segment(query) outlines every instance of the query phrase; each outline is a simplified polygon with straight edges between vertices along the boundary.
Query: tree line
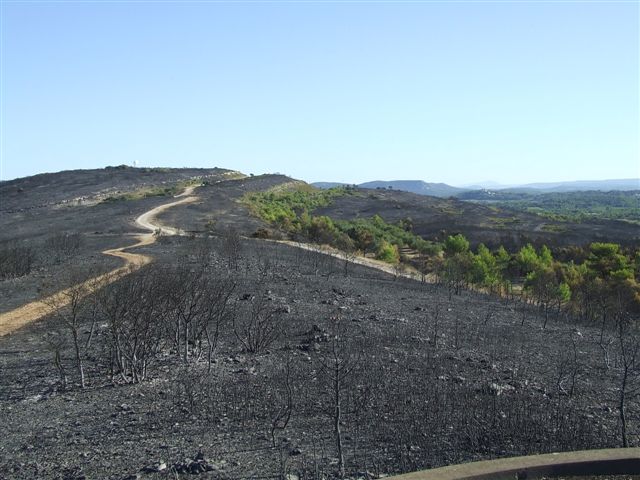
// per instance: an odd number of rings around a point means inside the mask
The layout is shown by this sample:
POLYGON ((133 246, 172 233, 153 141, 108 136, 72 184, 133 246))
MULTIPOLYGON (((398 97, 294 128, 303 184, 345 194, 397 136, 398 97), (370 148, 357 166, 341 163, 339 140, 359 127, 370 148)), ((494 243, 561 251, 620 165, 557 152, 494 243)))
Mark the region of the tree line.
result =
POLYGON ((537 250, 529 243, 511 254, 502 246, 493 252, 481 243, 473 253, 468 240, 462 234, 447 237, 444 243, 443 254, 435 259, 423 259, 422 268, 434 273, 449 286, 450 291, 458 294, 461 287, 468 286, 484 289, 491 293, 512 296, 519 294, 525 302, 533 302, 544 311, 545 327, 553 308, 557 313, 562 309, 584 321, 600 320, 604 329, 609 318, 619 317, 627 312, 638 313, 640 309, 640 250, 624 249, 619 244, 597 242, 585 247, 572 247, 569 252, 563 251, 564 259, 555 258, 551 250, 544 245, 537 250))

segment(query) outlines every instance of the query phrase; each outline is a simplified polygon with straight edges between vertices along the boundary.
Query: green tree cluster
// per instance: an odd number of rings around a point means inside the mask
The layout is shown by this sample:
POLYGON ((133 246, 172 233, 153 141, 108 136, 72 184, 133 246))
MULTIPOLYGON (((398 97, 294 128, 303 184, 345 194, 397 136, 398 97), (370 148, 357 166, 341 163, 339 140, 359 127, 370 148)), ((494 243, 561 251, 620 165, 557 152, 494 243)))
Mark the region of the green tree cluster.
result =
POLYGON ((611 243, 592 243, 584 255, 578 248, 577 256, 586 258, 579 265, 572 261, 564 262, 555 259, 550 249, 544 245, 537 249, 529 243, 511 255, 502 246, 492 253, 483 243, 478 246, 475 253, 469 247, 469 243, 465 237, 459 234, 444 239, 444 258, 439 267, 440 276, 449 283, 452 291, 457 292, 465 284, 485 289, 492 293, 509 292, 513 284, 521 284, 524 295, 544 311, 546 325, 551 312, 566 307, 588 320, 600 318, 604 327, 608 317, 629 310, 640 311, 640 288, 637 269, 638 251, 623 252, 619 245, 611 243))
POLYGON ((404 218, 396 224, 388 223, 377 214, 372 217, 352 220, 334 220, 327 216, 314 216, 310 213, 315 209, 329 205, 338 196, 352 194, 352 189, 342 187, 326 190, 318 190, 303 185, 291 190, 252 193, 245 196, 243 201, 255 215, 293 235, 301 235, 315 243, 326 244, 345 250, 355 251, 365 254, 372 254, 383 261, 394 264, 400 261, 400 248, 408 247, 422 254, 437 254, 440 247, 435 243, 426 241, 412 232, 414 222, 409 218, 404 218))

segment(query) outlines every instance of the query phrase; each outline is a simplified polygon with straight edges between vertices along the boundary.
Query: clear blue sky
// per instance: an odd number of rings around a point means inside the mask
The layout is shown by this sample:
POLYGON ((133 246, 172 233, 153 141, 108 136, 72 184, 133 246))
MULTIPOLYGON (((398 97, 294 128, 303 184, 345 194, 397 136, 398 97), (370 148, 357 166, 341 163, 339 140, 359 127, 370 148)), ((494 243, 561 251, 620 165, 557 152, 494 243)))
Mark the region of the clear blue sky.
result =
POLYGON ((2 179, 8 179, 48 171, 138 163, 142 166, 221 166, 251 173, 280 172, 309 181, 326 180, 356 182, 377 179, 419 179, 457 184, 488 180, 510 183, 542 181, 639 177, 639 2, 247 2, 16 2, 2 0, 2 179))

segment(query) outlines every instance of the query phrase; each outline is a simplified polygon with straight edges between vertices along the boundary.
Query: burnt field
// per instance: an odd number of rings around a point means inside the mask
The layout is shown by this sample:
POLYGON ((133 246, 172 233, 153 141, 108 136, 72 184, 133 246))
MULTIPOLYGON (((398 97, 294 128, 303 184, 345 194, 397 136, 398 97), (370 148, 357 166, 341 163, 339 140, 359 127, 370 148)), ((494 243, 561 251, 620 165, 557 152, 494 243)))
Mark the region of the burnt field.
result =
POLYGON ((88 297, 74 324, 68 315, 46 318, 0 340, 0 408, 4 418, 0 426, 0 475, 4 478, 177 478, 192 472, 207 478, 329 478, 370 478, 464 461, 542 452, 621 446, 623 418, 629 444, 637 445, 638 404, 634 396, 625 397, 625 418, 619 414, 621 384, 624 378, 635 388, 635 376, 629 374, 630 356, 637 348, 632 336, 575 323, 569 318, 552 318, 545 329, 538 311, 519 302, 468 291, 453 296, 443 287, 394 277, 318 253, 269 242, 224 236, 209 239, 167 238, 138 251, 154 255, 155 263, 88 297), (86 388, 81 388, 79 356, 86 388), (73 331, 79 335, 75 349, 73 331))
POLYGON ((68 202, 63 199, 74 198, 103 186, 91 182, 106 182, 115 176, 119 180, 110 191, 122 191, 140 189, 154 181, 156 185, 174 178, 192 179, 195 174, 207 175, 207 183, 196 190, 199 200, 195 203, 168 210, 159 216, 158 223, 178 227, 190 233, 201 235, 205 233, 220 234, 231 226, 246 236, 265 226, 263 222, 250 216, 246 209, 237 202, 246 192, 266 189, 291 180, 283 176, 266 176, 229 181, 219 170, 181 169, 175 173, 149 172, 143 175, 128 168, 108 171, 63 172, 59 174, 37 176, 5 183, 0 188, 3 207, 0 211, 0 259, 3 264, 0 270, 0 313, 37 299, 47 285, 54 285, 62 280, 69 265, 80 264, 91 267, 93 273, 99 274, 121 265, 121 260, 101 254, 104 249, 121 247, 135 243, 135 235, 146 231, 134 222, 138 216, 153 208, 171 201, 173 195, 163 195, 87 203, 68 202), (20 273, 5 272, 5 263, 19 256, 24 265, 20 273), (48 196, 55 188, 59 176, 69 185, 62 198, 48 196), (25 198, 38 197, 25 203, 24 208, 19 208, 7 191, 19 191, 25 198))
POLYGON ((126 167, 113 167, 105 169, 73 171, 45 174, 0 183, 0 298, 0 313, 39 298, 43 289, 50 289, 61 281, 69 264, 82 264, 91 268, 96 275, 122 265, 122 260, 100 254, 103 250, 134 244, 133 234, 145 232, 134 221, 139 215, 170 200, 173 194, 149 189, 170 188, 180 181, 192 181, 204 178, 212 182, 227 178, 230 170, 216 169, 145 169, 126 167), (146 192, 131 198, 105 201, 108 195, 123 194, 127 192, 146 192), (19 268, 9 268, 6 263, 20 261, 19 268))
POLYGON ((136 168, 123 165, 116 167, 108 167, 103 169, 83 170, 72 170, 54 173, 45 173, 9 181, 0 182, 0 197, 2 201, 0 213, 8 213, 21 212, 63 205, 71 206, 98 202, 110 196, 129 193, 142 188, 157 189, 170 186, 180 181, 188 181, 195 178, 212 180, 228 178, 230 174, 237 173, 230 170, 215 168, 206 169, 190 168, 136 168))
POLYGON ((135 222, 136 217, 152 208, 167 202, 166 196, 85 206, 51 206, 25 211, 9 213, 0 213, 0 225, 2 229, 0 236, 0 294, 2 298, 0 312, 6 311, 38 298, 46 284, 52 287, 61 281, 70 265, 79 264, 91 267, 93 273, 98 274, 120 266, 122 260, 101 254, 104 249, 120 247, 135 243, 135 234, 144 232, 135 222), (18 272, 7 265, 19 260, 18 272))

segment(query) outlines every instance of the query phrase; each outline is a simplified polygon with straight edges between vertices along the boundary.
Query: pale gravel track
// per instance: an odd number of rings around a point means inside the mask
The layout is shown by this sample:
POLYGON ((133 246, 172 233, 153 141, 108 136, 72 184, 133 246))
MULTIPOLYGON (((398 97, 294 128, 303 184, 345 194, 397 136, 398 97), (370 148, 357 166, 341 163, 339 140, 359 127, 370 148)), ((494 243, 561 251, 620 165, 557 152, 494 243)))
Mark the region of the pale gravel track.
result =
MULTIPOLYGON (((120 258, 124 260, 124 265, 109 272, 92 278, 81 284, 87 294, 139 269, 153 260, 147 255, 132 253, 125 250, 153 244, 157 238, 156 232, 165 235, 181 235, 182 231, 178 229, 153 223, 156 216, 165 210, 180 205, 194 202, 199 198, 191 195, 196 187, 191 186, 185 189, 183 193, 175 197, 183 197, 179 200, 158 206, 140 215, 136 220, 136 224, 150 232, 137 235, 137 243, 125 247, 103 250, 103 254, 120 258)), ((46 316, 68 303, 69 291, 77 286, 62 290, 48 297, 27 304, 10 311, 0 314, 0 337, 10 334, 20 328, 46 316)))
MULTIPOLYGON (((349 259, 349 263, 363 266, 378 270, 397 277, 407 278, 415 281, 431 283, 435 283, 436 280, 433 274, 428 274, 423 277, 414 267, 405 265, 403 269, 397 270, 394 266, 380 260, 360 256, 356 256, 349 259)), ((322 245, 298 242, 287 240, 275 240, 265 239, 268 241, 286 245, 304 250, 318 253, 340 259, 344 261, 344 253, 337 249, 327 245, 322 245)))

